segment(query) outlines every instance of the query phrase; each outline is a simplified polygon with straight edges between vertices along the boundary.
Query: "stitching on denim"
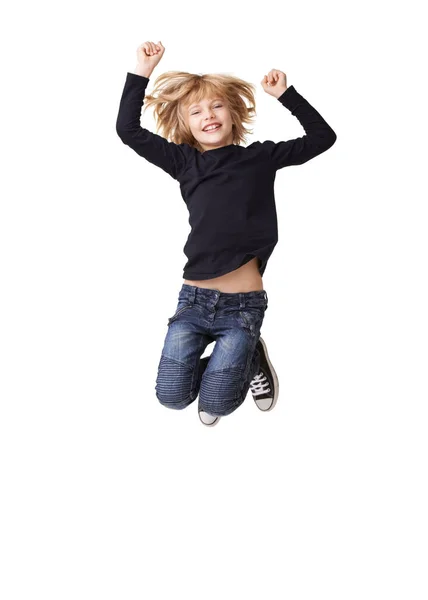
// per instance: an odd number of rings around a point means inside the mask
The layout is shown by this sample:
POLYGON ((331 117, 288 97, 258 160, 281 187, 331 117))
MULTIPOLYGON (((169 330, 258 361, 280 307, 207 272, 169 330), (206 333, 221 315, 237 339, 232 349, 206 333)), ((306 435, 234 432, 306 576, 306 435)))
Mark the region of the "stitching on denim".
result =
POLYGON ((168 325, 175 321, 178 316, 187 309, 192 307, 194 305, 190 304, 183 307, 177 311, 176 312, 168 321, 168 325))

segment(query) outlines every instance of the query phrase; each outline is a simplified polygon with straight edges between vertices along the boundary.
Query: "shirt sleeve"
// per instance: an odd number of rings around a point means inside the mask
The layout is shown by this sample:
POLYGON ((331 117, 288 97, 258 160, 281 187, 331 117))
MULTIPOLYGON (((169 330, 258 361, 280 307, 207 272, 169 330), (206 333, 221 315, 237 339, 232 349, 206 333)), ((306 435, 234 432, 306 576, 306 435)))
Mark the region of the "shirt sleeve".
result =
POLYGON ((276 143, 269 140, 262 143, 263 147, 269 154, 272 161, 277 169, 293 165, 299 165, 304 163, 324 152, 330 148, 335 142, 337 137, 333 130, 323 118, 296 90, 292 84, 285 91, 277 100, 293 114, 299 120, 305 131, 306 135, 293 139, 276 143))
POLYGON ((161 136, 140 126, 141 111, 149 78, 129 72, 128 71, 121 99, 116 124, 116 131, 123 143, 131 148, 146 160, 162 169, 175 179, 178 179, 186 166, 186 144, 177 144, 170 142, 161 136))

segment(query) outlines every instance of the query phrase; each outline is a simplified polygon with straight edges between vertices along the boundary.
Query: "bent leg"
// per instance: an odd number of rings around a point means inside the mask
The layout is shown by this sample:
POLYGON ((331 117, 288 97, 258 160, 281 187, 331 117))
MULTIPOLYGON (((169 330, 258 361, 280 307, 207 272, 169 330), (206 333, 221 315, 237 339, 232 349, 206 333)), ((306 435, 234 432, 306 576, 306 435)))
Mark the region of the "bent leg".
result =
POLYGON ((218 338, 203 375, 200 385, 198 409, 217 416, 226 416, 238 408, 244 401, 248 392, 251 380, 258 371, 260 362, 260 355, 256 348, 258 336, 250 336, 242 328, 236 327, 230 329, 218 338))
POLYGON ((182 318, 172 322, 168 327, 168 331, 164 343, 158 368, 155 390, 160 403, 169 408, 180 410, 184 408, 194 401, 198 395, 202 376, 207 361, 200 358, 208 344, 213 340, 191 322, 182 318))

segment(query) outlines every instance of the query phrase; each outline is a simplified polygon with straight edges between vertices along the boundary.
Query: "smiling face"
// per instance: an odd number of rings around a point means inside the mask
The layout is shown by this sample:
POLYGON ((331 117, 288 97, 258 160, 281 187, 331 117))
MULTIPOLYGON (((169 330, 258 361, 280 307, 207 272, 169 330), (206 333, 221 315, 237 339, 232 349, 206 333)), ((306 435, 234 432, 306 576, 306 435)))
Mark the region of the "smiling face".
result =
POLYGON ((199 143, 204 151, 232 144, 233 140, 232 125, 233 125, 231 115, 226 101, 218 97, 213 98, 204 98, 199 101, 193 101, 185 110, 186 121, 194 137, 199 143), (220 125, 221 127, 205 129, 212 124, 220 125))

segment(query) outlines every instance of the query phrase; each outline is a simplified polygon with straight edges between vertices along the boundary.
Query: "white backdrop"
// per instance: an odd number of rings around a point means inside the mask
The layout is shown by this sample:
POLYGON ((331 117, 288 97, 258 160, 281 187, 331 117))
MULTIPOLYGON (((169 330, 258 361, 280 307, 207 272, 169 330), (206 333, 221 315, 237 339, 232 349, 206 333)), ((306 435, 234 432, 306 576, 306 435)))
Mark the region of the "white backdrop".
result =
MULTIPOLYGON (((123 2, 25 3, 9 8, 2 26, 2 185, 0 222, 1 284, 0 546, 2 599, 109 600, 234 600, 260 598, 272 600, 427 599, 427 309, 427 193, 422 171, 426 158, 426 87, 422 60, 424 31, 418 3, 271 2, 255 5, 218 1, 212 4, 198 2, 160 3, 123 2), (182 250, 189 232, 188 214, 176 181, 123 145, 114 128, 127 71, 134 71, 139 43, 162 40, 167 51, 148 84, 149 92, 158 73, 168 70, 232 73, 257 85, 257 113, 252 140, 287 140, 304 134, 298 120, 263 90, 260 82, 272 67, 284 71, 290 84, 320 112, 338 135, 335 146, 306 164, 278 171, 275 186, 280 239, 263 277, 270 304, 261 330, 281 383, 276 410, 263 414, 255 406, 250 392, 244 405, 213 428, 204 427, 197 417, 197 401, 183 411, 166 410, 155 397, 155 377, 169 317, 174 313, 186 258, 182 250)), ((142 124, 155 131, 153 116, 146 112, 142 124)))

